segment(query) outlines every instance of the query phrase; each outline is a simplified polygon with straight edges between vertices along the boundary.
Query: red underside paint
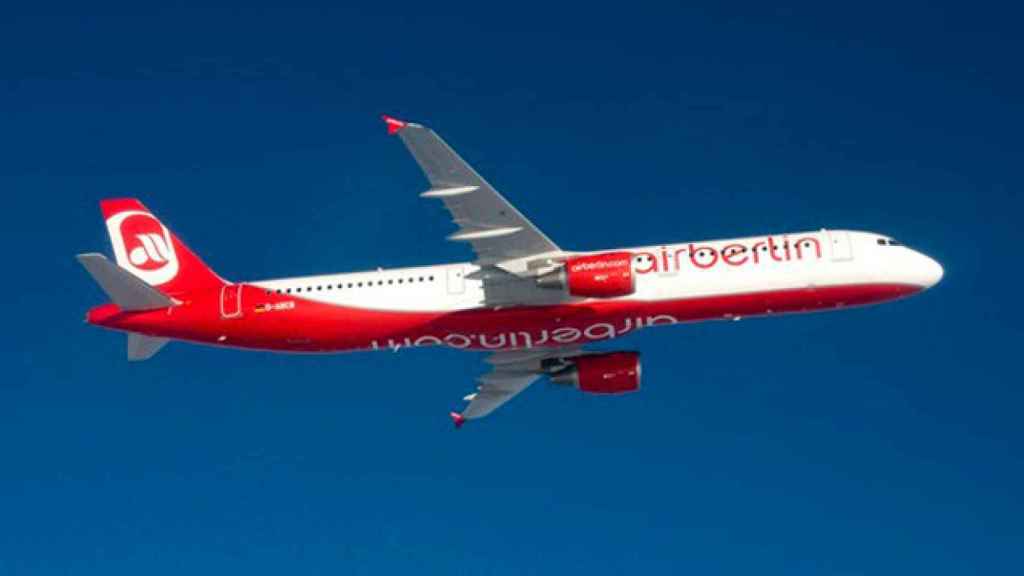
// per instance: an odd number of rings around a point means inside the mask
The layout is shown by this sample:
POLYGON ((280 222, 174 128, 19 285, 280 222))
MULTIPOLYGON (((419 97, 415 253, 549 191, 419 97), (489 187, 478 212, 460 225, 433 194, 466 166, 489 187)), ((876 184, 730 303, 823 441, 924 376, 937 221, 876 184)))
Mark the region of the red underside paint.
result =
POLYGON ((241 315, 233 318, 221 318, 220 290, 203 292, 175 307, 142 312, 122 312, 111 303, 90 310, 87 319, 91 324, 214 345, 296 352, 337 352, 369 348, 396 349, 411 346, 442 345, 470 349, 490 349, 563 346, 613 338, 642 327, 705 320, 774 314, 816 311, 878 303, 908 296, 923 289, 919 286, 899 284, 862 284, 787 290, 649 302, 623 300, 595 301, 552 306, 507 308, 499 310, 477 309, 454 312, 397 312, 337 306, 267 291, 253 286, 242 286, 241 315))

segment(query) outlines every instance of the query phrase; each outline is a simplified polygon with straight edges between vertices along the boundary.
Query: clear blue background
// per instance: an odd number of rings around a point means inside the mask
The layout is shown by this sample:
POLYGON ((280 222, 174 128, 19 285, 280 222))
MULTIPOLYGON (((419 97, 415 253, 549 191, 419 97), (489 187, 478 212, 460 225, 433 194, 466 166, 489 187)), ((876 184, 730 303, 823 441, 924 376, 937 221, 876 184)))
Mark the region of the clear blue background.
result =
POLYGON ((385 3, 215 6, 133 3, 115 7, 76 4, 7 9, 0 28, 0 186, 4 201, 4 372, 0 386, 0 575, 480 573, 945 574, 1022 572, 1024 451, 1020 416, 1022 107, 1020 14, 980 3, 765 7, 611 5, 385 3), (453 228, 440 204, 417 198, 427 184, 398 140, 385 135, 381 112, 430 124, 564 248, 589 249, 832 227, 886 232, 941 260, 948 273, 939 287, 902 303, 829 314, 663 328, 629 336, 619 343, 644 353, 644 389, 624 398, 598 398, 537 384, 492 417, 454 433, 447 416, 483 369, 478 355, 447 350, 304 357, 170 345, 149 363, 127 364, 122 336, 83 325, 83 312, 105 298, 72 259, 76 252, 110 249, 96 204, 102 197, 139 196, 227 278, 239 280, 469 259, 467 248, 442 241, 453 228))

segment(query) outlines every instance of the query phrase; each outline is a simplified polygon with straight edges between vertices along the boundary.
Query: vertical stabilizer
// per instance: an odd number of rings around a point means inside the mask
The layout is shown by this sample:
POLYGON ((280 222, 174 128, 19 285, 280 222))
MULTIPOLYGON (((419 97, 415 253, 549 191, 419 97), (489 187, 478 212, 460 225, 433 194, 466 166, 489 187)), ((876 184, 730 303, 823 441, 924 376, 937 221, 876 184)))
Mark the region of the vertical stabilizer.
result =
POLYGON ((135 198, 101 200, 101 208, 107 227, 117 264, 141 280, 168 296, 178 296, 194 291, 219 288, 226 283, 143 205, 135 198))

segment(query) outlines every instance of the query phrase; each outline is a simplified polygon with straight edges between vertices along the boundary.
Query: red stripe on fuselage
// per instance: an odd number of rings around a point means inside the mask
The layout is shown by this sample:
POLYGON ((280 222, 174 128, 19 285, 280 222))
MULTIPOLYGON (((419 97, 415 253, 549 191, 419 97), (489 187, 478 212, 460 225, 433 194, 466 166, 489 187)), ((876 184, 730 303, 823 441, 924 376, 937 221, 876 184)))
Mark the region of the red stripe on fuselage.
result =
POLYGON ((709 296, 664 301, 598 300, 553 306, 508 308, 496 310, 480 308, 450 312, 412 312, 377 310, 334 305, 266 291, 252 286, 243 286, 241 317, 221 318, 219 291, 204 293, 175 307, 143 312, 122 312, 110 304, 94 308, 87 318, 91 324, 214 345, 293 352, 338 352, 362 349, 397 349, 411 346, 442 345, 476 350, 564 346, 614 338, 647 326, 745 316, 816 311, 878 303, 904 297, 920 291, 922 286, 876 283, 709 296))

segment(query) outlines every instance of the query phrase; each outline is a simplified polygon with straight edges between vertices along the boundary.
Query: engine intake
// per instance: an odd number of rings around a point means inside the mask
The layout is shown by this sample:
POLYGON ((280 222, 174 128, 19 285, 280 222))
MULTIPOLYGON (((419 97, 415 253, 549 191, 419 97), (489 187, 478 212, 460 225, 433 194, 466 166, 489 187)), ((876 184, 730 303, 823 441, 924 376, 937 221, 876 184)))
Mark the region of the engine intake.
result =
POLYGON ((573 386, 584 392, 596 394, 620 394, 636 391, 640 388, 641 367, 638 352, 615 352, 604 354, 597 354, 575 357, 568 360, 571 365, 552 375, 550 380, 554 383, 573 386))
POLYGON ((628 252, 613 252, 569 258, 561 268, 539 277, 536 281, 539 287, 553 289, 566 289, 572 296, 602 298, 609 298, 629 295, 635 292, 635 277, 632 267, 632 254, 628 252))

